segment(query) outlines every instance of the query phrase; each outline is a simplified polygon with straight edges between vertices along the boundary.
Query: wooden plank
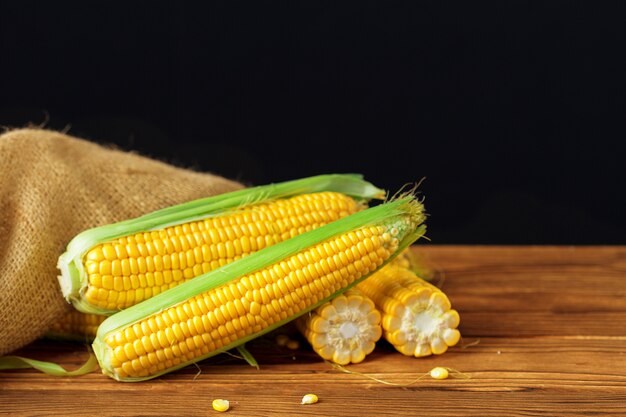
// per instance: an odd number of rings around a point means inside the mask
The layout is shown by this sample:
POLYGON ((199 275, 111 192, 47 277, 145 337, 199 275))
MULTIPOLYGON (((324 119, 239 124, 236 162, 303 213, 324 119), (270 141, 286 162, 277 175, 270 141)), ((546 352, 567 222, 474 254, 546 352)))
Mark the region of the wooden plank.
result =
POLYGON ((461 330, 465 336, 566 335, 626 335, 626 249, 622 247, 502 247, 427 246, 422 245, 415 249, 444 277, 443 288, 462 318, 461 330))
MULTIPOLYGON (((444 355, 419 359, 404 357, 383 341, 364 363, 347 368, 359 374, 342 373, 320 360, 305 343, 297 352, 278 348, 268 336, 255 341, 248 347, 261 364, 261 370, 252 369, 241 360, 222 355, 154 380, 141 383, 118 383, 96 372, 79 378, 54 378, 29 370, 0 372, 0 414, 15 416, 83 415, 122 416, 196 416, 217 415, 211 408, 212 399, 221 397, 235 402, 227 415, 238 416, 322 415, 327 416, 580 416, 594 414, 626 416, 626 296, 626 248, 492 247, 424 247, 418 250, 445 272, 444 288, 461 314, 465 348, 457 346, 444 355), (444 366, 460 370, 469 379, 457 378, 437 382, 423 375, 434 366, 444 366), (321 396, 318 404, 306 406, 299 405, 300 398, 310 391, 321 396), (412 383, 407 386, 386 385, 372 380, 367 375, 397 384, 412 383)), ((42 340, 16 353, 29 357, 57 362, 69 368, 80 366, 88 357, 85 348, 80 345, 42 340)))
MULTIPOLYGON (((153 381, 134 384, 121 384, 96 373, 77 378, 53 378, 28 370, 1 373, 0 411, 15 416, 50 415, 63 403, 63 415, 144 415, 148 416, 207 415, 212 398, 224 397, 236 403, 229 415, 310 415, 379 416, 418 415, 427 410, 426 415, 443 416, 461 412, 465 415, 501 415, 504 409, 511 416, 551 414, 583 415, 593 412, 626 414, 626 364, 623 338, 481 338, 479 344, 464 348, 455 348, 445 355, 420 359, 402 356, 384 343, 362 364, 347 368, 361 374, 345 374, 335 370, 318 358, 306 345, 296 352, 276 348, 269 339, 259 341, 249 347, 263 367, 258 371, 239 360, 223 355, 204 362, 197 368, 190 367, 153 381), (437 382, 427 377, 414 381, 434 366, 447 366, 463 372, 469 379, 454 378, 437 382), (305 407, 299 404, 300 397, 309 391, 320 395, 321 403, 305 407), (414 383, 406 387, 385 385, 359 375, 364 374, 398 384, 414 383)), ((75 346, 50 342, 38 342, 22 353, 32 357, 47 357, 77 367, 87 356, 75 346), (46 353, 52 346, 53 354, 46 353)))

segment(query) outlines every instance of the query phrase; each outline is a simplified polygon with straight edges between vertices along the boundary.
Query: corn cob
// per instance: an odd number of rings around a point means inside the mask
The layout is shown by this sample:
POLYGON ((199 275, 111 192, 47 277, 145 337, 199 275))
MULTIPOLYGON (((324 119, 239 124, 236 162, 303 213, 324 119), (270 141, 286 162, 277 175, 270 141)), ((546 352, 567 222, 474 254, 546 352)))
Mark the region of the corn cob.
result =
POLYGON ((51 325, 47 333, 48 337, 56 339, 79 341, 88 342, 92 342, 96 335, 98 327, 108 316, 83 313, 73 309, 60 319, 51 325))
POLYGON ((93 345, 94 350, 104 373, 120 381, 135 381, 149 379, 241 345, 247 341, 279 327, 329 300, 349 288, 387 262, 424 233, 423 206, 410 196, 399 200, 362 211, 265 249, 187 282, 112 316, 101 325, 93 345))
POLYGON ((64 295, 79 310, 87 313, 110 314, 140 302, 199 275, 203 274, 271 245, 285 240, 360 210, 368 199, 382 197, 383 191, 357 177, 346 175, 329 175, 253 188, 195 201, 149 214, 136 219, 94 229, 81 233, 68 246, 68 251, 59 258, 59 267, 62 272, 60 280, 64 295))
POLYGON ((366 280, 360 283, 357 287, 361 292, 372 299, 377 307, 382 313, 383 337, 399 351, 405 355, 418 357, 444 353, 450 346, 454 346, 460 339, 460 334, 457 328, 460 319, 457 311, 453 310, 447 297, 441 290, 418 277, 415 273, 400 264, 392 263, 374 274, 366 280))
POLYGON ((355 212, 360 208, 354 199, 343 194, 331 192, 324 192, 303 195, 255 205, 210 218, 119 238, 113 241, 100 244, 87 252, 84 263, 89 279, 84 298, 93 305, 109 310, 123 309, 177 285, 196 276, 214 269, 261 249, 355 212))
POLYGON ((343 365, 362 362, 375 348, 375 344, 382 336, 381 316, 371 299, 362 295, 357 289, 351 289, 296 320, 296 326, 311 345, 314 351, 324 359, 343 365))

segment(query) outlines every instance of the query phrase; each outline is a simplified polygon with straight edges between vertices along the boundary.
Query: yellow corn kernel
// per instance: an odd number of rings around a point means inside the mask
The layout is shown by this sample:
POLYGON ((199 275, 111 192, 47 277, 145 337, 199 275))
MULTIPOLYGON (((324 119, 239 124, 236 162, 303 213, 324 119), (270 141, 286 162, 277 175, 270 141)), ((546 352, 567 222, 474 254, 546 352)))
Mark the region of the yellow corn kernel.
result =
POLYGON ((301 404, 305 405, 309 405, 317 403, 318 401, 319 400, 317 395, 315 394, 307 394, 305 395, 304 395, 301 401, 301 404))
POLYGON ((449 370, 443 367, 434 367, 429 373, 432 379, 440 380, 447 379, 449 375, 449 370))
POLYGON ((230 404, 228 400, 220 399, 216 399, 212 401, 212 408, 216 411, 220 412, 224 412, 228 410, 230 408, 230 404))

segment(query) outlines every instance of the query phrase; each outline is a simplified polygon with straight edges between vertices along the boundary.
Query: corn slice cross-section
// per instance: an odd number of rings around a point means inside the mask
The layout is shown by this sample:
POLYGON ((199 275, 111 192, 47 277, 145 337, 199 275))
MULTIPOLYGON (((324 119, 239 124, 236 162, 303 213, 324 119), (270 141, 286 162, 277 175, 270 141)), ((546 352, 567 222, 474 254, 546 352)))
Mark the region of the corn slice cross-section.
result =
POLYGON ((448 348, 457 344, 460 338, 460 333, 457 329, 460 319, 458 312, 452 309, 450 302, 445 294, 438 288, 421 279, 412 271, 398 263, 392 263, 378 271, 366 280, 358 284, 357 288, 364 294, 372 299, 382 314, 383 337, 394 346, 397 350, 405 355, 419 357, 445 353, 448 348))
POLYGON ((343 365, 362 362, 375 348, 375 344, 380 338, 382 334, 381 321, 381 314, 377 311, 373 302, 356 289, 351 289, 296 320, 296 326, 311 345, 314 351, 324 359, 343 365))

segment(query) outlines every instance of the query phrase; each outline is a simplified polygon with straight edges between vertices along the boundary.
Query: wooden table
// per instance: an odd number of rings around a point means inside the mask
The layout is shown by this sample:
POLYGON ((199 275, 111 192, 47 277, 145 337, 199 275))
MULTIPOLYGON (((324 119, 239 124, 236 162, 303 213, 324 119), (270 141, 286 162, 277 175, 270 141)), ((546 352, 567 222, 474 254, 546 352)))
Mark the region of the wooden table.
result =
MULTIPOLYGON (((426 377, 405 387, 385 385, 361 375, 338 372, 319 359, 306 344, 296 351, 276 347, 270 338, 260 338, 248 347, 262 365, 258 371, 238 359, 223 355, 149 382, 139 383, 118 383, 98 373, 72 378, 57 378, 26 370, 0 372, 0 413, 15 416, 83 415, 124 416, 203 416, 220 414, 211 409, 211 401, 216 398, 229 399, 233 405, 226 415, 239 416, 453 416, 626 415, 626 247, 486 247, 421 245, 418 249, 445 274, 444 290, 461 316, 462 345, 441 356, 418 359, 401 356, 384 342, 362 364, 350 366, 350 370, 398 384, 408 383, 436 366, 452 367, 471 378, 436 381, 426 377), (321 402, 308 406, 299 405, 302 394, 317 393, 321 402)), ((21 350, 20 355, 58 362, 70 369, 83 363, 87 356, 85 346, 49 341, 39 341, 21 350)))

